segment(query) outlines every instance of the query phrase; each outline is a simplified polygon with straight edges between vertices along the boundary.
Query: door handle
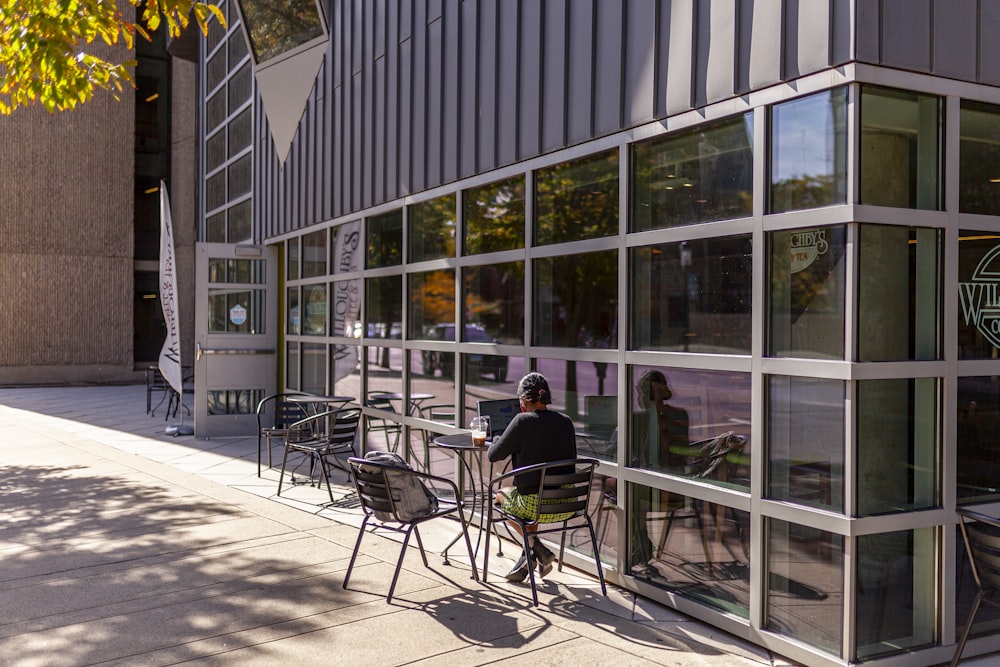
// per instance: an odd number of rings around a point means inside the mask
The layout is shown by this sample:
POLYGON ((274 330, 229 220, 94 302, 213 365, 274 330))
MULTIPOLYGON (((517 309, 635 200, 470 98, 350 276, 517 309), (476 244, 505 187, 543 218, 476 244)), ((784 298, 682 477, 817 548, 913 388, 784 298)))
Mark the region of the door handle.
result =
POLYGON ((202 355, 275 355, 275 348, 206 348, 202 346, 200 342, 196 342, 196 361, 201 361, 202 355))

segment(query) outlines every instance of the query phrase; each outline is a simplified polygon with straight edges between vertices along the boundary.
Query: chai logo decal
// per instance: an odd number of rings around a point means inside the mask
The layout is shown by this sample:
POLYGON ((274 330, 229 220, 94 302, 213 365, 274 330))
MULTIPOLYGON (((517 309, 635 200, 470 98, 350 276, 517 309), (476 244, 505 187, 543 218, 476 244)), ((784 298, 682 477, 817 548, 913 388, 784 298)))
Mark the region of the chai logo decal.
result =
POLYGON ((966 326, 973 326, 996 347, 1000 348, 1000 291, 998 287, 1000 283, 1000 246, 996 246, 981 259, 969 282, 960 282, 958 286, 962 311, 966 326))
POLYGON ((797 273, 807 268, 820 256, 825 254, 829 248, 829 244, 826 238, 826 230, 812 230, 792 233, 789 240, 790 251, 790 269, 792 274, 797 273))

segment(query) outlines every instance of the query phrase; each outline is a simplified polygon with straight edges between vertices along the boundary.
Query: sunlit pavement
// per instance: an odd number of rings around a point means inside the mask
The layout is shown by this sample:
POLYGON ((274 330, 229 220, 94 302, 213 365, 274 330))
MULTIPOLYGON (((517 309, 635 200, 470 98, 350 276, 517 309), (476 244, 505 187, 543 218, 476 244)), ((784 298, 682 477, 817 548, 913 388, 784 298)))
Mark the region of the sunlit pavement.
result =
POLYGON ((384 600, 400 545, 392 536, 366 535, 348 590, 341 587, 361 517, 343 472, 334 476, 336 502, 330 505, 326 489, 299 485, 277 497, 277 472, 256 476, 256 438, 199 439, 164 435, 164 417, 146 415, 144 386, 0 389, 0 453, 4 509, 0 526, 0 665, 165 665, 188 661, 204 664, 444 664, 789 665, 765 650, 622 589, 611 587, 605 599, 595 579, 566 567, 539 584, 540 607, 533 608, 527 584, 509 584, 500 577, 513 560, 490 555, 491 577, 487 584, 472 581, 468 561, 453 547, 450 567, 437 554, 456 533, 456 522, 435 520, 422 529, 431 569, 424 568, 415 546, 409 549, 392 605, 384 600))

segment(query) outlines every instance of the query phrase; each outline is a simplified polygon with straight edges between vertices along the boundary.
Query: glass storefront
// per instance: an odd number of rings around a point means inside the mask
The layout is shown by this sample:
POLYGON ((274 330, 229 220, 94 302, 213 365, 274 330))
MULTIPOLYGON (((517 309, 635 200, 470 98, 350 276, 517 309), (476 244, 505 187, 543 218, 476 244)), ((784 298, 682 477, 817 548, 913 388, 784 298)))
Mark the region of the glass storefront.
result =
MULTIPOLYGON (((466 427, 480 400, 513 397, 519 378, 532 369, 547 375, 556 408, 574 420, 579 453, 600 460, 595 517, 602 558, 619 583, 640 593, 743 623, 749 638, 765 631, 824 661, 867 661, 946 645, 970 598, 958 565, 965 553, 942 547, 955 537, 951 512, 956 504, 999 502, 1000 406, 1000 225, 992 164, 1000 107, 918 92, 851 83, 667 132, 659 128, 586 155, 580 151, 456 183, 453 192, 285 240, 283 301, 287 387, 356 396, 367 403, 376 394, 400 394, 392 406, 366 404, 366 448, 386 449, 400 437, 411 460, 439 474, 454 474, 451 458, 428 446, 434 435, 466 427), (943 177, 957 167, 961 213, 947 210, 943 177), (944 154, 946 131, 960 133, 961 156, 944 154), (363 267, 350 263, 352 235, 364 256, 363 267), (948 104, 960 125, 945 128, 948 104)), ((996 615, 977 624, 976 633, 991 632, 996 615)), ((590 541, 580 538, 567 547, 585 553, 590 541)))

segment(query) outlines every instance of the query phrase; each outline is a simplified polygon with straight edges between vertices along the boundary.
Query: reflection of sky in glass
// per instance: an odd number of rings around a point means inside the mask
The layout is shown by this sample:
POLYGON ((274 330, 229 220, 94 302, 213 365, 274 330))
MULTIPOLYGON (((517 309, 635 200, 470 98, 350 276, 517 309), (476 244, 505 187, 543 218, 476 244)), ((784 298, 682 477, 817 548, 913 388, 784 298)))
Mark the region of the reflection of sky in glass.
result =
POLYGON ((773 110, 774 143, 772 167, 772 182, 780 182, 792 178, 833 174, 836 151, 833 144, 836 140, 834 110, 835 105, 843 102, 844 93, 842 88, 775 106, 773 110))

